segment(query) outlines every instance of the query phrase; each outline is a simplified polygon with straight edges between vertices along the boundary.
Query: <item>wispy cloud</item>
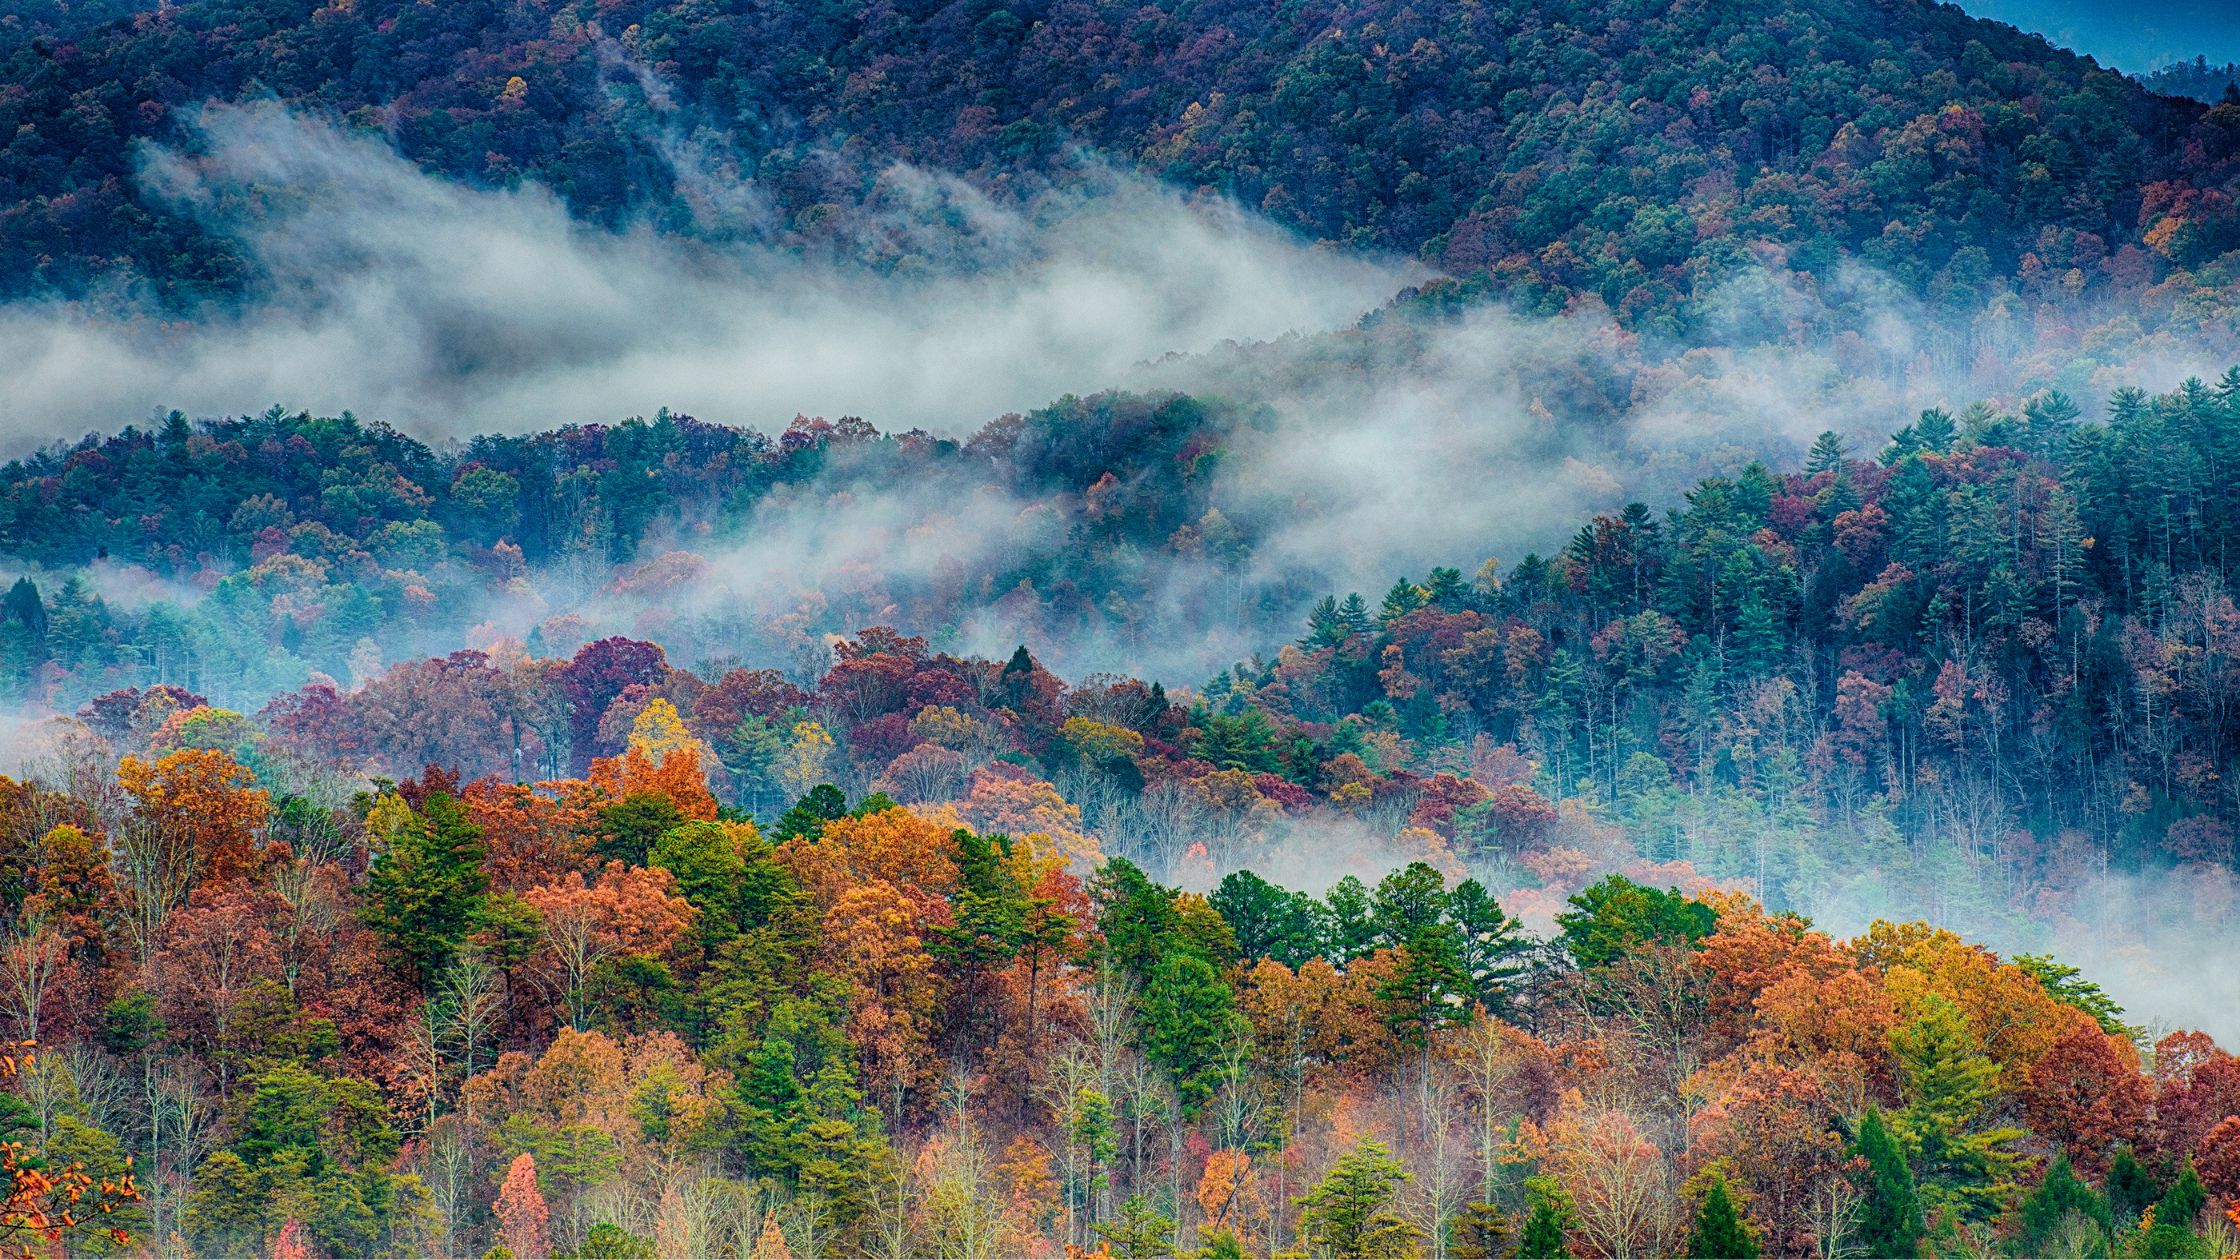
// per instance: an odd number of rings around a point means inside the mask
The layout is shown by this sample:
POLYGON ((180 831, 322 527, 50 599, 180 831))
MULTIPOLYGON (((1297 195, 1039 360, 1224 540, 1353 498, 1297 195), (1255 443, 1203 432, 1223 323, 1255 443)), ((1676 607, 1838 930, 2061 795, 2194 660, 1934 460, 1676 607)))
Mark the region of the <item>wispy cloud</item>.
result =
POLYGON ((900 166, 882 173, 876 206, 850 229, 879 236, 902 264, 877 273, 764 245, 708 246, 642 229, 615 233, 576 223, 544 189, 474 190, 426 175, 384 145, 269 106, 209 105, 199 115, 205 153, 147 149, 140 164, 145 183, 242 243, 264 279, 248 303, 183 322, 112 305, 31 304, 0 309, 0 356, 13 366, 0 400, 0 428, 18 444, 136 421, 157 407, 226 414, 278 403, 329 413, 347 408, 433 434, 524 429, 673 408, 724 421, 780 425, 795 412, 868 415, 889 428, 971 429, 1000 413, 1120 381, 1138 361, 1240 339, 1342 326, 1391 295, 1414 274, 1405 265, 1312 248, 1223 202, 1195 203, 1139 177, 1098 170, 1078 189, 1000 205, 958 179, 900 166), (966 266, 913 263, 918 246, 966 266))

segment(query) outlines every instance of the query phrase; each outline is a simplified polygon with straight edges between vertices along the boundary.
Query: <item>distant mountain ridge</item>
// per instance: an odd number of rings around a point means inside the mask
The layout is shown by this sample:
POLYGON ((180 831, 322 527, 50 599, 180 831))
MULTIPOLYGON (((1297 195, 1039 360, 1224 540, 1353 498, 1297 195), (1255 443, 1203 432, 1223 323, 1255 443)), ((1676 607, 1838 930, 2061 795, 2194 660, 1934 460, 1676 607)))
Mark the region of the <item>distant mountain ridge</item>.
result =
POLYGON ((133 277, 175 305, 239 293, 257 278, 235 245, 134 182, 137 143, 193 144, 177 113, 205 100, 266 96, 387 133, 424 167, 473 183, 543 182, 586 219, 818 245, 864 201, 885 164, 897 158, 968 175, 991 190, 1065 174, 1074 145, 1130 161, 1183 187, 1223 192, 1316 239, 1415 253, 1458 275, 1487 274, 1512 297, 1555 305, 1591 294, 1636 328, 1686 328, 1710 282, 1758 256, 1824 275, 1856 257, 1953 310, 2034 285, 2096 290, 2167 282, 2231 306, 2221 260, 2240 244, 2230 193, 2240 168, 2240 112, 2170 99, 2017 30, 1922 0, 1399 4, 1078 0, 751 4, 741 0, 422 4, 414 0, 190 0, 63 39, 19 14, 0 33, 0 294, 81 294, 133 277), (672 165, 679 137, 735 163, 770 209, 757 224, 699 222, 672 165))
POLYGON ((2143 86, 2161 95, 2182 96, 2210 104, 2220 103, 2240 85, 2240 63, 2211 64, 2206 57, 2198 56, 2191 62, 2179 62, 2138 77, 2143 86))

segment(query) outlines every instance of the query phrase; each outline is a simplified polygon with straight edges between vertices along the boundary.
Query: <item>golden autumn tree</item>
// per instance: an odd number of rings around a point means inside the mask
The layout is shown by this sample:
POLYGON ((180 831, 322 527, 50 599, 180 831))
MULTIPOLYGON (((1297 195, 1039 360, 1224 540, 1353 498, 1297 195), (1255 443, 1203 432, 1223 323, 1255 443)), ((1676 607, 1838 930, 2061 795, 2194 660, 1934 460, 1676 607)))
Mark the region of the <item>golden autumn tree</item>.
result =
POLYGON ((942 1062, 930 1043, 943 982, 924 938, 929 925, 946 918, 947 906, 879 879, 844 891, 824 918, 825 967, 848 983, 849 1039, 857 1049, 861 1078, 893 1122, 902 1119, 909 1098, 934 1083, 942 1062))
POLYGON ((673 752, 689 749, 698 754, 704 753, 700 741, 689 731, 674 704, 666 699, 657 697, 649 702, 634 719, 627 743, 629 747, 638 749, 657 765, 673 752))
MULTIPOLYGON (((582 784, 611 801, 622 801, 634 796, 648 795, 666 799, 684 819, 708 822, 716 817, 717 803, 708 786, 697 747, 689 745, 669 750, 658 762, 634 743, 618 757, 594 759, 582 784)), ((578 793, 567 790, 577 785, 564 783, 551 785, 561 790, 563 799, 583 804, 578 793)))
POLYGON ((1052 1248, 1048 1234, 1055 1227, 1061 1185, 1053 1172, 1051 1155, 1033 1136, 1021 1134, 1005 1150, 995 1170, 1008 1191, 999 1232, 999 1247, 1003 1255, 1046 1255, 1052 1248))
POLYGON ((1067 801, 1050 782, 985 773, 974 774, 969 795, 956 806, 956 811, 971 828, 982 833, 1042 837, 1069 862, 1086 871, 1102 863, 1103 856, 1096 837, 1084 828, 1081 808, 1067 801))
POLYGON ((775 778, 788 799, 797 799, 831 778, 831 760, 834 753, 834 740, 821 724, 803 721, 794 727, 776 766, 775 778))
POLYGON ((1905 1019, 1917 1016, 1934 998, 1947 1001, 1957 1008, 1999 1071, 1999 1089, 2010 1094, 2021 1087, 2032 1066, 2071 1029, 2094 1025, 2090 1016, 2049 994, 2038 979, 2020 967, 2002 962, 1987 949, 1967 942, 1949 930, 1917 923, 1901 925, 1876 923, 1853 945, 1863 962, 1881 969, 1885 988, 1905 1019))
POLYGON ((959 875, 950 840, 953 829, 916 812, 898 807, 863 815, 837 818, 826 823, 817 838, 789 840, 775 851, 820 909, 829 911, 848 889, 882 880, 897 887, 915 888, 936 898, 945 898, 955 888, 959 875))
POLYGON ((257 831, 269 812, 269 794, 254 787, 254 775, 224 751, 183 749, 165 754, 152 763, 136 755, 127 755, 118 766, 118 781, 143 823, 190 839, 199 879, 226 879, 247 873, 255 861, 257 831))

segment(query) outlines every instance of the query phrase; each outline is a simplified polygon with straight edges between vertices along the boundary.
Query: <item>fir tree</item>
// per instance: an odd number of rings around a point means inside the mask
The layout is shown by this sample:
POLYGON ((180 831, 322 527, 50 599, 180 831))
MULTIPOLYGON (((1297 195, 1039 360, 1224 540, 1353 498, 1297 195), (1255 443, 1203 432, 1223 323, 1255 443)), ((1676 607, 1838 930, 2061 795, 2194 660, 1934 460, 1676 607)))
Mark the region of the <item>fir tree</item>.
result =
POLYGON ((388 849, 376 858, 367 877, 363 919, 411 964, 425 983, 434 981, 475 926, 488 884, 482 828, 470 822, 464 808, 445 792, 428 795, 418 818, 392 836, 388 849))
POLYGON ((1688 1241, 1686 1255, 1697 1260, 1755 1260, 1760 1253, 1756 1241, 1741 1219, 1723 1176, 1714 1175, 1694 1220, 1688 1241))
POLYGON ((2206 1254, 2192 1228, 2209 1202, 2209 1194, 2202 1187, 2202 1179, 2193 1173, 2193 1161, 2186 1159, 2186 1163, 2171 1186, 2171 1191, 2155 1207, 2155 1221, 2139 1244, 2139 1256, 2153 1260, 2180 1260, 2206 1254))
POLYGON ((1868 1256, 1888 1258, 1915 1257, 1924 1228, 1923 1217, 1912 1174, 1905 1157, 1879 1110, 1869 1110, 1861 1124, 1851 1152, 1866 1163, 1861 1175, 1863 1198, 1859 1219, 1858 1246, 1868 1256))
POLYGON ((2118 1227, 2127 1229, 2136 1224, 2142 1214, 2162 1196, 2162 1189, 2129 1146, 2118 1147, 2111 1161, 2110 1170, 2104 1181, 2110 1211, 2118 1227))
POLYGON ((2019 1206, 2014 1246, 2017 1256, 2048 1255, 2047 1245, 2071 1218, 2088 1221, 2105 1235, 2111 1225, 2107 1203, 2074 1173, 2066 1154, 2055 1155, 2038 1187, 2019 1206))
POLYGON ((1301 1234, 1325 1256, 1353 1258, 1407 1255, 1422 1232, 1391 1210, 1398 1187, 1413 1177, 1377 1143, 1363 1139, 1315 1187, 1295 1201, 1301 1209, 1299 1223, 1301 1234))

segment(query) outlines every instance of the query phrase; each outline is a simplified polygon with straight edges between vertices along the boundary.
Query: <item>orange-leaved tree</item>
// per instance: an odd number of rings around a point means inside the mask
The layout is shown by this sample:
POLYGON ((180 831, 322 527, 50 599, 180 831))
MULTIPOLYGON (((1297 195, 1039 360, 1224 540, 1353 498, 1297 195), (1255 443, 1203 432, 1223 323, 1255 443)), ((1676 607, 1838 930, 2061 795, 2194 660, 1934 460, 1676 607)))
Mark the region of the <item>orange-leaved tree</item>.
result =
POLYGON ((118 781, 144 823, 190 838, 199 880, 217 880, 244 874, 254 862, 256 834, 269 809, 269 794, 253 787, 254 775, 223 751, 183 749, 165 754, 152 763, 136 755, 125 756, 118 767, 118 781))
MULTIPOLYGON (((123 1174, 113 1177, 95 1177, 79 1162, 58 1164, 17 1141, 0 1142, 0 1176, 6 1177, 4 1193, 0 1193, 0 1254, 25 1258, 57 1247, 73 1255, 83 1243, 98 1237, 120 1246, 130 1243, 130 1232, 116 1224, 119 1210, 142 1199, 127 1156, 123 1174)), ((34 1062, 35 1044, 25 1040, 0 1055, 0 1075, 11 1079, 34 1062)))

